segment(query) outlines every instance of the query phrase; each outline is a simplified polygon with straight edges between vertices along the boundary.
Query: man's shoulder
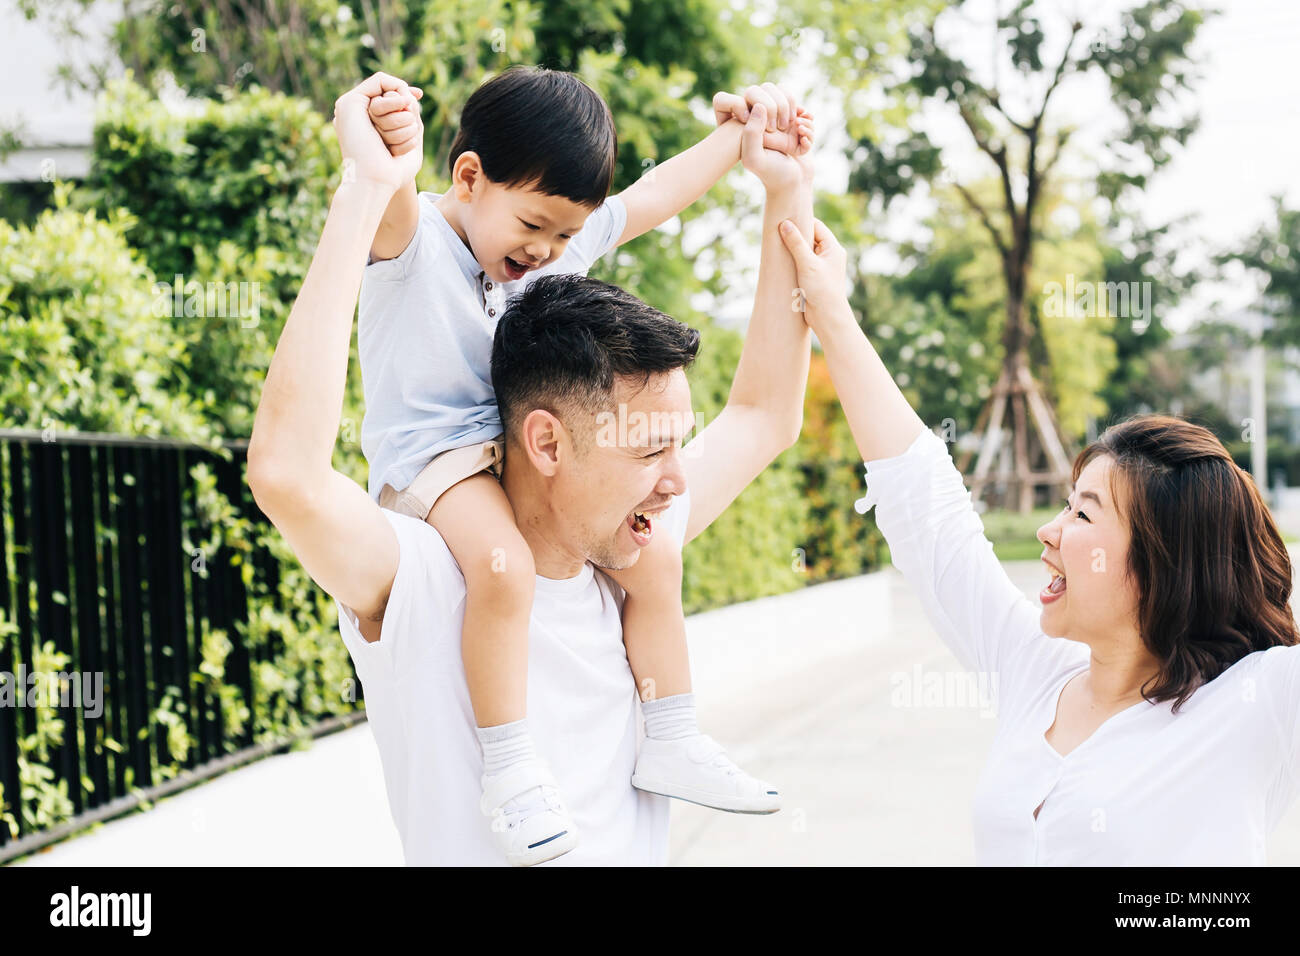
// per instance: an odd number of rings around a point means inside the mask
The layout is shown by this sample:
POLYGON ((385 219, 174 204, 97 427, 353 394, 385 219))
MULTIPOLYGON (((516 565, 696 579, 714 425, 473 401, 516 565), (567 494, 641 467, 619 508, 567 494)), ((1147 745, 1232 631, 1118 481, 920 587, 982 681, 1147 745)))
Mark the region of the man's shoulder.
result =
POLYGON ((444 591, 465 590, 464 576, 449 547, 440 533, 425 521, 386 509, 381 509, 397 535, 399 547, 399 571, 417 578, 437 580, 444 591))

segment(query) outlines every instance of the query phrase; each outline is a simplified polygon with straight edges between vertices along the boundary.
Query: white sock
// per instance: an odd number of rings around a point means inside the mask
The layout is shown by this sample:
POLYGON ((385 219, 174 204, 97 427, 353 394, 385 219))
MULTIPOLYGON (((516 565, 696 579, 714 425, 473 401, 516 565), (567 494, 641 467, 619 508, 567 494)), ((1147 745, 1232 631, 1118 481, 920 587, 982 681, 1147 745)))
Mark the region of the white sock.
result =
POLYGON ((698 734, 695 703, 693 693, 685 693, 642 703, 642 710, 645 720, 645 729, 647 737, 663 740, 674 740, 698 734))
POLYGON ((486 727, 476 727, 476 732, 483 751, 484 775, 496 776, 535 758, 534 746, 527 727, 527 720, 524 718, 510 723, 486 727))

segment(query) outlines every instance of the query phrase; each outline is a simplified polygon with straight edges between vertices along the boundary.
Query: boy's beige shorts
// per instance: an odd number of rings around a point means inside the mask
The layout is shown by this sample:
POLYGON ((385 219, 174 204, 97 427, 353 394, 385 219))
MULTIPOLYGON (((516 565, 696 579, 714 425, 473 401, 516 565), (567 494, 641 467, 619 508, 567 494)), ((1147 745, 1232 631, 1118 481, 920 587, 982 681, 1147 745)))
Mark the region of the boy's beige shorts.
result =
POLYGON ((451 449, 436 456, 422 470, 407 488, 399 491, 387 484, 382 488, 379 501, 380 507, 425 520, 440 496, 456 483, 486 470, 500 479, 504 455, 504 442, 500 437, 476 444, 451 449))

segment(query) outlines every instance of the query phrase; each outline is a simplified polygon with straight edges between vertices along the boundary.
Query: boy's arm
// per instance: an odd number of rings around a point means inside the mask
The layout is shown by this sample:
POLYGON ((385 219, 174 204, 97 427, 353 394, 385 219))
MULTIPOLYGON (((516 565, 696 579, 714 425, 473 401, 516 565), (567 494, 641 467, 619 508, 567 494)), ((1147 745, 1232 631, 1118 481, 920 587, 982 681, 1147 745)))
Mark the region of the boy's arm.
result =
POLYGON ((720 93, 714 99, 715 116, 719 126, 700 142, 652 169, 619 195, 627 210, 627 223, 616 244, 621 245, 657 227, 699 200, 740 159, 740 141, 752 105, 763 104, 766 116, 764 142, 765 147, 795 153, 804 137, 811 143, 812 120, 810 115, 799 109, 793 97, 772 83, 748 88, 743 95, 720 93))
POLYGON ((316 252, 279 339, 260 398, 248 451, 248 482, 257 503, 274 524, 313 580, 325 591, 358 614, 365 639, 377 640, 384 610, 398 566, 398 544, 394 530, 377 505, 358 484, 331 467, 346 381, 354 313, 368 246, 397 186, 413 177, 418 156, 391 157, 367 116, 367 97, 375 94, 379 83, 373 76, 337 100, 334 123, 350 177, 335 192, 316 252))
POLYGON ((397 258, 408 247, 418 228, 419 214, 418 195, 414 179, 397 190, 384 212, 383 217, 370 248, 370 260, 375 261, 397 258))
MULTIPOLYGON (((383 94, 371 98, 368 109, 371 120, 391 154, 396 157, 415 151, 423 152, 423 126, 417 102, 422 98, 422 89, 408 86, 399 79, 380 74, 391 82, 382 86, 383 94)), ((407 247, 417 231, 419 219, 418 196, 414 176, 397 190, 384 213, 383 218, 372 242, 370 256, 372 261, 397 258, 407 247)))
POLYGON ((813 225, 811 160, 759 148, 761 121, 751 118, 744 145, 746 167, 759 174, 766 188, 759 277, 754 306, 728 402, 719 416, 687 445, 683 453, 692 502, 685 536, 688 542, 710 525, 763 469, 797 440, 802 426, 804 396, 810 360, 811 334, 800 310, 794 262, 778 231, 781 222, 788 219, 810 234, 813 225))

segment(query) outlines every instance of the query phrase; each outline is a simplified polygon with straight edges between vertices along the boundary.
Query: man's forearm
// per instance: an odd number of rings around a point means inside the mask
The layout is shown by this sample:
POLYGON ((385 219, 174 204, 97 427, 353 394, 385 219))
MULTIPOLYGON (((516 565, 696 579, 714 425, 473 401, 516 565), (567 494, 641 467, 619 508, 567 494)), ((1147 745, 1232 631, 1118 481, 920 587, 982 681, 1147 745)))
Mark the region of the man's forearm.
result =
POLYGON ((742 124, 730 119, 692 147, 656 166, 620 194, 628 213, 628 221, 619 243, 624 243, 660 225, 697 201, 739 161, 742 124))
POLYGON ((753 311, 728 403, 758 409, 771 419, 774 434, 794 440, 800 430, 811 348, 811 334, 801 314, 794 262, 778 232, 780 222, 790 218, 802 233, 813 234, 812 184, 802 183, 796 187, 768 193, 764 208, 759 276, 753 311))
POLYGON ((279 339, 266 379, 256 416, 248 453, 250 478, 256 473, 264 489, 287 483, 301 476, 328 473, 337 436, 345 388, 355 306, 368 250, 391 194, 387 189, 363 183, 341 185, 334 195, 322 235, 304 282, 279 339))

